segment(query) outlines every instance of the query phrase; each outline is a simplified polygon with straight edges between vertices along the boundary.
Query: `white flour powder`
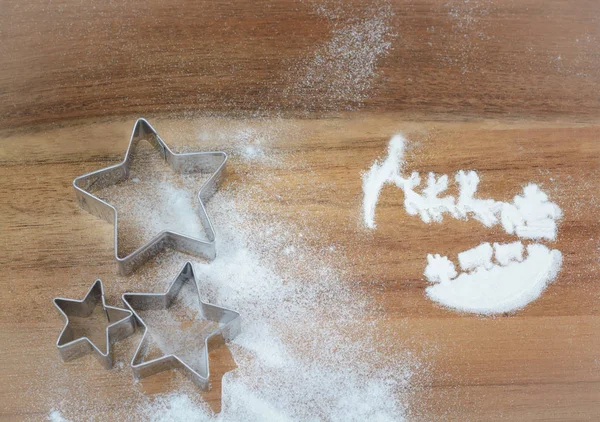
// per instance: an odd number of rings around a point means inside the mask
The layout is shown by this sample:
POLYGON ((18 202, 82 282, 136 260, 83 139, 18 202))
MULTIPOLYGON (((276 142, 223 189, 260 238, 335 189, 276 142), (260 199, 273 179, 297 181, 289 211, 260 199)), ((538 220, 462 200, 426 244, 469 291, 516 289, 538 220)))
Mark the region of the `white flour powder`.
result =
MULTIPOLYGON (((514 197, 512 202, 476 198, 480 178, 475 171, 458 171, 454 177, 459 189, 458 197, 442 195, 448 188, 448 176, 429 173, 424 187, 418 191, 422 179, 416 171, 403 177, 404 154, 407 140, 398 133, 389 142, 387 158, 374 162, 369 170, 363 174, 363 216, 365 225, 369 228, 375 228, 375 211, 382 187, 386 184, 394 184, 404 192, 404 208, 409 215, 419 215, 424 223, 442 222, 444 215, 459 219, 474 218, 488 228, 500 224, 506 233, 515 235, 522 239, 555 240, 557 233, 557 222, 563 213, 536 184, 528 184, 523 189, 523 193, 514 197)), ((523 260, 523 245, 520 241, 507 244, 485 243, 458 254, 458 263, 463 272, 458 274, 453 262, 439 254, 429 254, 424 274, 427 280, 435 284, 427 288, 427 294, 431 299, 444 305, 459 310, 484 314, 490 314, 516 310, 536 299, 559 272, 563 260, 559 250, 551 250, 540 244, 530 244, 527 248, 527 257, 523 260)))
MULTIPOLYGON (((189 385, 189 381, 182 376, 180 386, 172 394, 155 396, 136 395, 135 413, 119 414, 121 420, 193 421, 316 420, 346 421, 371 419, 404 421, 409 383, 416 361, 393 338, 383 335, 374 300, 360 289, 356 289, 342 248, 309 246, 319 238, 319 227, 278 218, 272 204, 275 179, 282 165, 289 167, 290 163, 281 155, 277 163, 261 160, 261 166, 252 165, 243 173, 244 183, 221 188, 207 204, 217 235, 217 257, 211 263, 168 249, 130 276, 118 278, 113 285, 115 291, 164 291, 186 260, 191 260, 196 271, 202 299, 238 311, 242 316, 242 333, 227 346, 235 365, 222 378, 222 408, 218 415, 189 385)), ((207 175, 181 176, 173 173, 154 151, 141 149, 143 163, 134 157, 132 179, 101 191, 99 195, 118 206, 122 236, 128 247, 137 247, 163 229, 176 229, 185 234, 200 231, 196 193, 207 175)), ((195 329, 196 299, 182 291, 177 300, 176 311, 145 311, 143 316, 151 328, 151 352, 181 354, 194 367, 199 364, 193 356, 204 338, 188 334, 195 329)), ((93 394, 72 398, 71 405, 86 402, 86 407, 103 407, 93 394)), ((60 410, 69 419, 80 420, 82 416, 65 403, 60 410)), ((234 153, 231 165, 236 169, 236 159, 254 163, 256 158, 234 153)), ((264 138, 257 132, 253 136, 264 138)))
POLYGON ((48 420, 52 422, 70 422, 69 420, 64 418, 59 411, 57 411, 53 409, 49 413, 47 419, 48 420))
POLYGON ((367 227, 371 228, 375 228, 375 211, 380 192, 384 184, 391 183, 400 178, 401 167, 403 163, 403 159, 406 141, 402 135, 398 134, 391 138, 388 148, 388 155, 383 162, 376 161, 372 166, 370 170, 363 175, 363 190, 364 196, 363 205, 364 221, 367 227))
POLYGON ((475 266, 471 272, 465 272, 458 274, 450 272, 442 273, 447 267, 443 268, 438 261, 443 261, 446 257, 428 255, 428 267, 425 271, 426 276, 430 282, 436 283, 427 288, 427 294, 431 299, 444 305, 463 311, 485 314, 491 314, 516 310, 523 307, 539 297, 550 281, 554 279, 560 269, 562 261, 562 256, 559 250, 551 250, 540 244, 532 244, 527 247, 527 257, 521 262, 513 260, 505 261, 505 264, 492 264, 488 267, 484 265, 475 266))
POLYGON ((505 266, 512 261, 516 261, 521 262, 523 259, 523 244, 519 241, 511 243, 503 244, 494 243, 494 248, 496 261, 501 265, 505 266))
POLYGON ((491 261, 493 253, 493 247, 488 243, 482 243, 482 244, 472 249, 459 253, 458 258, 460 266, 463 271, 471 270, 480 267, 484 267, 489 270, 493 265, 491 261))
POLYGON ((459 187, 458 199, 452 196, 439 196, 448 189, 448 175, 436 176, 432 173, 428 174, 426 185, 420 193, 416 190, 421 184, 421 176, 415 172, 406 177, 402 175, 406 139, 401 135, 394 135, 390 141, 388 149, 388 156, 382 161, 375 161, 369 170, 363 174, 363 212, 364 224, 369 228, 375 228, 375 211, 381 189, 386 183, 392 183, 404 191, 404 205, 408 215, 419 215, 424 222, 441 222, 445 213, 456 219, 475 218, 488 228, 500 223, 508 234, 516 233, 520 238, 554 240, 557 232, 557 221, 562 215, 560 208, 555 204, 549 201, 547 195, 534 184, 530 184, 524 187, 522 195, 515 196, 512 203, 492 200, 475 198, 480 179, 475 171, 458 171, 455 176, 455 180, 459 187))

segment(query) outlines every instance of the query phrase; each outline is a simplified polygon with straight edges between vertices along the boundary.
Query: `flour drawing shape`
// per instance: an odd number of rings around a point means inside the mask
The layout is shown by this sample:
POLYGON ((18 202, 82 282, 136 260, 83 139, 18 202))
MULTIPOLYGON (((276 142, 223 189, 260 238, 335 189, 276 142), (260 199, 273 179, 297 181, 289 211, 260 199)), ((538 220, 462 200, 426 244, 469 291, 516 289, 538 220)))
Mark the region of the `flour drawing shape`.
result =
POLYGON ((558 223, 562 216, 561 208, 551 201, 538 185, 530 183, 523 187, 523 192, 507 202, 476 196, 480 179, 477 172, 460 170, 455 174, 454 180, 458 186, 459 193, 457 197, 444 194, 448 187, 449 176, 429 173, 426 179, 425 186, 421 188, 421 176, 416 171, 407 176, 403 176, 405 147, 408 141, 399 133, 390 140, 387 156, 374 162, 369 170, 362 174, 363 188, 363 216, 365 227, 375 229, 376 208, 382 187, 386 184, 393 184, 404 192, 404 209, 410 215, 419 216, 424 223, 442 223, 445 216, 463 220, 474 219, 489 228, 500 224, 506 233, 532 243, 525 245, 520 241, 503 244, 484 243, 458 254, 460 273, 456 269, 454 262, 439 254, 428 254, 424 275, 432 285, 426 288, 427 297, 442 305, 459 311, 490 315, 518 310, 538 298, 550 283, 557 277, 562 265, 562 253, 555 249, 551 249, 538 242, 555 240, 558 232, 558 223))
POLYGON ((426 288, 426 294, 432 300, 448 307, 461 311, 488 315, 493 314, 512 311, 522 308, 539 297, 551 281, 557 276, 562 264, 562 253, 557 250, 552 250, 541 244, 529 244, 526 249, 528 255, 521 261, 514 259, 500 263, 497 256, 495 262, 490 261, 472 267, 470 271, 464 271, 459 274, 448 263, 453 264, 448 258, 437 255, 427 255, 428 262, 425 272, 426 279, 434 284, 426 288))

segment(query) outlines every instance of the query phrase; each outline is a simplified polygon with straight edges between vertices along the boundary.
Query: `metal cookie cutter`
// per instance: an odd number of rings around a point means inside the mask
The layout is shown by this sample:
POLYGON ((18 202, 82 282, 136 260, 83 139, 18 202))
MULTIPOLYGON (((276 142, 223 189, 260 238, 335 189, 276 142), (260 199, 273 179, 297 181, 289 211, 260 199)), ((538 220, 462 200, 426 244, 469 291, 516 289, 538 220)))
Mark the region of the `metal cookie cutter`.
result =
POLYGON ((65 317, 66 323, 58 338, 57 343, 59 354, 63 361, 71 360, 94 351, 95 355, 105 368, 110 369, 113 364, 111 349, 112 344, 131 335, 135 330, 135 321, 132 311, 106 305, 102 283, 99 279, 94 282, 84 298, 80 300, 61 298, 54 298, 53 302, 61 314, 65 317), (106 327, 106 350, 102 351, 87 337, 80 337, 75 339, 70 325, 69 316, 89 317, 97 305, 99 301, 109 322, 114 321, 106 327))
POLYGON ((171 284, 166 293, 125 293, 122 297, 125 304, 134 314, 137 324, 144 328, 144 333, 139 345, 131 362, 134 376, 138 380, 166 370, 179 368, 197 385, 206 391, 209 387, 209 352, 234 338, 241 332, 241 321, 239 313, 222 307, 202 302, 199 295, 197 282, 191 262, 186 262, 179 274, 171 284), (200 367, 198 372, 176 355, 171 354, 147 361, 143 360, 149 348, 149 339, 148 328, 136 311, 168 309, 186 281, 193 283, 199 298, 200 308, 200 315, 205 319, 219 323, 221 327, 209 333, 205 340, 201 352, 200 367))
POLYGON ((220 183, 224 173, 227 156, 224 152, 173 153, 148 122, 141 117, 135 123, 125 157, 121 163, 80 176, 74 179, 73 183, 79 204, 82 208, 114 225, 114 235, 115 257, 118 263, 119 272, 123 275, 129 274, 144 262, 166 247, 174 249, 211 260, 215 258, 216 254, 214 228, 203 204, 214 194, 220 183), (200 207, 200 218, 208 240, 206 241, 171 231, 162 231, 147 243, 143 245, 128 255, 123 257, 119 256, 118 243, 118 214, 116 208, 94 195, 92 191, 101 189, 128 179, 132 160, 132 153, 140 140, 146 140, 157 150, 174 171, 183 174, 202 172, 209 172, 213 175, 201 186, 198 196, 200 207))

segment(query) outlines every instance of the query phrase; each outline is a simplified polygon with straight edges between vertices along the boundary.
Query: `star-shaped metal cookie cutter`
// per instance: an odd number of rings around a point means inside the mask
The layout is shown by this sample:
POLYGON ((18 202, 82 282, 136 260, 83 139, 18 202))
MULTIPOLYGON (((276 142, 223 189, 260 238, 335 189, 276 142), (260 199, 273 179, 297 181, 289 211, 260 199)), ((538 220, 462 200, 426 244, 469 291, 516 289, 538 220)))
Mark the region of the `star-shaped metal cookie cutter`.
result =
POLYGON ((93 352, 105 368, 110 369, 114 363, 111 348, 112 344, 131 335, 135 330, 135 321, 132 311, 106 305, 102 283, 99 278, 92 285, 83 300, 77 300, 57 297, 53 301, 55 306, 64 317, 66 321, 57 341, 57 346, 59 354, 63 361, 70 361, 88 353, 93 352), (88 317, 92 314, 99 301, 101 303, 105 314, 109 322, 114 321, 106 327, 106 350, 103 351, 87 337, 74 338, 73 332, 70 325, 69 316, 88 317))
POLYGON ((216 257, 215 236, 214 228, 203 204, 214 194, 220 183, 225 169, 227 154, 222 152, 173 153, 150 124, 141 117, 135 123, 125 157, 121 163, 77 177, 73 182, 79 205, 88 212, 114 225, 114 248, 119 272, 126 276, 165 247, 169 247, 182 252, 212 260, 216 257), (96 196, 92 192, 128 179, 134 150, 140 140, 146 140, 155 148, 174 171, 183 174, 203 172, 212 173, 210 177, 202 186, 198 194, 200 219, 207 236, 206 241, 171 231, 162 231, 147 243, 126 256, 120 258, 118 246, 118 214, 116 208, 96 196))
POLYGON ((191 262, 187 262, 165 293, 125 293, 122 297, 126 307, 132 311, 135 317, 137 324, 144 328, 144 333, 139 345, 131 362, 134 377, 138 380, 166 370, 178 368, 184 372, 196 385, 205 390, 209 389, 209 352, 234 338, 241 332, 241 319, 239 313, 222 307, 202 302, 199 294, 197 282, 191 262), (148 328, 136 311, 146 310, 159 310, 168 309, 186 281, 192 283, 198 295, 200 307, 199 312, 203 319, 220 323, 220 327, 211 332, 205 337, 204 344, 201 350, 200 368, 196 370, 178 356, 173 354, 164 355, 144 362, 144 357, 149 348, 149 333, 148 328))

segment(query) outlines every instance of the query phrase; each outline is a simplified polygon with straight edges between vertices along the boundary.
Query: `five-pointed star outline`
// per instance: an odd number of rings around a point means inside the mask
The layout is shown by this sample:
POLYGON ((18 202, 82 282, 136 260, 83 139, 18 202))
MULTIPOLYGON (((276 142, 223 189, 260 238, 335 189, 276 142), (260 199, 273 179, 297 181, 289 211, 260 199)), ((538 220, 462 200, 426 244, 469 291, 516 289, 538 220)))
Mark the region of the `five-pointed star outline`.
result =
POLYGON ((209 352, 232 339, 241 332, 241 318, 238 312, 212 304, 206 303, 201 300, 192 264, 188 261, 170 285, 165 293, 125 293, 122 297, 127 308, 132 311, 139 326, 144 327, 144 333, 130 364, 137 380, 167 370, 179 368, 197 385, 204 390, 208 389, 210 373, 209 366, 209 352), (200 351, 201 355, 201 368, 196 370, 178 356, 174 354, 168 354, 144 362, 144 357, 148 350, 150 341, 149 329, 137 312, 144 310, 168 310, 181 289, 185 283, 192 283, 198 298, 200 315, 207 320, 218 322, 220 326, 205 337, 203 346, 200 351))
POLYGON ((112 365, 111 345, 116 342, 132 334, 135 330, 135 321, 131 310, 106 305, 101 279, 97 279, 92 285, 82 300, 78 300, 58 297, 53 299, 53 303, 65 319, 65 324, 59 336, 56 344, 61 358, 65 361, 71 360, 93 351, 99 360, 108 370, 112 365), (86 336, 74 337, 70 324, 69 316, 89 317, 100 301, 105 314, 110 323, 106 328, 106 343, 105 350, 102 350, 86 336))
POLYGON ((215 230, 203 204, 214 194, 220 183, 227 160, 227 154, 219 151, 211 152, 174 153, 145 119, 140 118, 135 123, 124 159, 121 163, 77 177, 73 182, 79 205, 92 214, 114 225, 114 254, 120 274, 126 275, 132 272, 144 262, 166 247, 172 248, 182 252, 212 260, 216 257, 215 230), (202 172, 211 173, 210 177, 201 187, 198 194, 200 219, 206 233, 207 240, 202 240, 185 234, 167 230, 162 231, 128 255, 120 257, 118 243, 118 213, 115 207, 96 196, 92 192, 128 179, 133 153, 140 140, 147 140, 174 171, 183 174, 202 172))

